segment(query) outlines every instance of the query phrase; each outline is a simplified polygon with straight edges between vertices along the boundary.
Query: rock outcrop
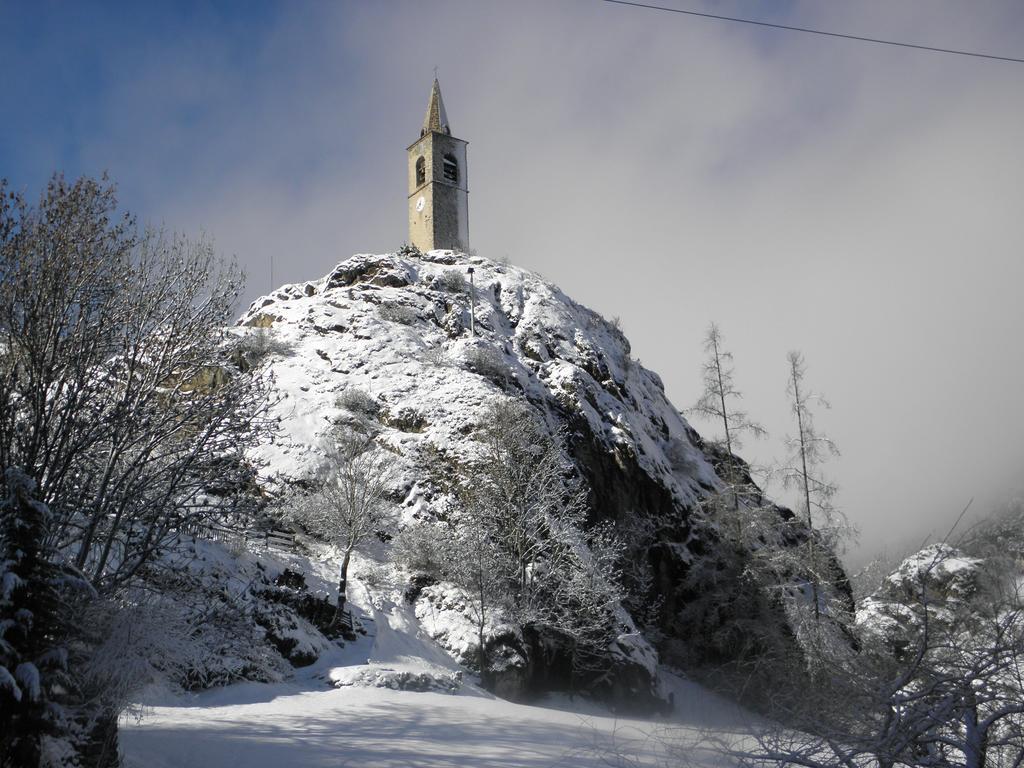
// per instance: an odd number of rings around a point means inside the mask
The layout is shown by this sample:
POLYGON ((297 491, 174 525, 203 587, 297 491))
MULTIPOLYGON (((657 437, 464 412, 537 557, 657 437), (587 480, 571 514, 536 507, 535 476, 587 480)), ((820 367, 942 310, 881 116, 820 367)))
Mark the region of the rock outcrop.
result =
MULTIPOLYGON (((306 476, 317 457, 316 442, 334 423, 371 420, 379 442, 394 453, 403 475, 394 497, 407 527, 449 515, 458 501, 429 477, 439 458, 450 467, 470 465, 481 449, 474 436, 489 405, 497 398, 522 398, 552 432, 564 435, 568 458, 589 489, 588 521, 612 521, 630 549, 630 559, 649 573, 648 589, 623 610, 622 634, 613 652, 621 655, 620 674, 605 685, 604 696, 617 701, 656 707, 657 695, 652 670, 658 660, 681 666, 727 663, 758 652, 750 627, 760 621, 760 632, 788 633, 783 610, 754 600, 742 581, 743 553, 723 548, 715 525, 700 513, 699 502, 722 486, 716 468, 724 459, 698 435, 666 397, 661 379, 630 356, 630 344, 617 326, 527 270, 473 256, 441 252, 352 256, 319 281, 286 286, 256 301, 237 323, 239 336, 270 335, 265 369, 279 398, 273 409, 283 433, 255 453, 266 483, 283 483, 306 476)), ((557 638, 531 636, 528 629, 509 641, 509 687, 520 691, 562 687, 557 638)), ((437 587, 428 587, 420 601, 437 596, 437 587)))

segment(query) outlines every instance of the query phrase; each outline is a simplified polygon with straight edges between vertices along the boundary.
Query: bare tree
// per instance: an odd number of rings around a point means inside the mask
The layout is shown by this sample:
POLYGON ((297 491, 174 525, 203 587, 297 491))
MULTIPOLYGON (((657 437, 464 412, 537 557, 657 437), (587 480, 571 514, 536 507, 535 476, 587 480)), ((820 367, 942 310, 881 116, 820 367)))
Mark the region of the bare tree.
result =
POLYGON ((626 593, 622 585, 622 561, 625 556, 625 548, 611 524, 603 522, 587 532, 586 547, 576 548, 560 574, 552 574, 550 581, 555 609, 552 623, 572 641, 570 692, 575 692, 577 680, 588 680, 591 685, 599 683, 609 670, 609 650, 621 632, 618 612, 626 593))
POLYGON ((723 430, 723 438, 718 444, 725 449, 725 453, 716 464, 716 470, 725 487, 717 493, 703 499, 700 504, 709 517, 720 522, 726 534, 741 544, 750 526, 752 512, 761 504, 761 496, 752 479, 749 466, 735 455, 745 435, 761 438, 767 435, 766 430, 733 404, 743 397, 734 382, 734 364, 732 354, 724 349, 722 335, 717 324, 711 323, 707 331, 704 346, 707 357, 703 366, 703 394, 690 412, 720 422, 723 430))
POLYGON ((799 698, 777 698, 769 720, 753 721, 742 733, 705 732, 700 739, 684 738, 677 747, 689 757, 712 752, 743 768, 774 766, 844 766, 851 768, 914 766, 941 768, 1019 768, 1024 762, 1024 608, 1014 578, 985 586, 987 564, 968 560, 948 545, 935 545, 908 560, 864 606, 871 616, 858 626, 857 645, 819 644, 817 664, 824 671, 799 698), (973 570, 973 577, 963 581, 962 574, 973 570))
POLYGON ((916 741, 921 764, 982 768, 987 765, 1021 765, 1024 761, 1024 606, 1021 595, 1020 572, 1007 572, 999 556, 978 560, 943 542, 929 546, 906 560, 865 603, 875 620, 866 626, 900 660, 913 662, 905 665, 911 680, 904 695, 916 706, 918 718, 928 723, 916 741))
MULTIPOLYGON (((215 520, 234 520, 259 504, 246 451, 272 427, 264 418, 267 393, 257 378, 243 374, 231 361, 223 338, 242 285, 237 269, 220 264, 210 245, 150 230, 140 232, 132 218, 118 215, 113 186, 86 178, 70 183, 55 175, 34 207, 0 181, 0 468, 20 467, 37 484, 37 501, 49 510, 46 538, 39 549, 92 585, 78 604, 100 599, 114 605, 132 588, 167 562, 158 556, 176 547, 182 532, 215 520)), ((104 719, 115 728, 117 713, 101 697, 80 703, 88 720, 104 719)), ((94 652, 94 638, 82 628, 68 641, 83 658, 94 652)), ((4 480, 4 496, 19 490, 4 480)), ((85 669, 91 660, 85 657, 74 669, 85 669)))
POLYGON ((565 548, 553 546, 559 532, 580 527, 585 507, 585 496, 581 487, 571 476, 571 468, 563 457, 561 441, 550 434, 525 404, 514 401, 497 400, 488 408, 479 433, 482 449, 480 461, 474 466, 461 494, 470 522, 486 530, 512 564, 511 587, 517 597, 516 604, 524 611, 533 606, 540 591, 539 575, 558 569, 559 561, 569 556, 565 548), (542 562, 543 568, 533 567, 542 562))
POLYGON ((117 218, 113 188, 86 178, 70 184, 55 176, 35 208, 4 193, 0 215, 0 466, 19 466, 38 483, 40 500, 55 514, 51 537, 56 548, 82 570, 101 594, 112 594, 127 584, 151 562, 154 555, 174 543, 182 529, 214 517, 228 517, 251 506, 256 498, 247 492, 255 473, 243 455, 269 425, 261 420, 266 394, 257 381, 232 367, 222 341, 242 285, 238 271, 220 266, 210 245, 150 231, 139 234, 132 218, 117 218))
POLYGON ((353 431, 339 429, 332 432, 322 444, 323 458, 314 472, 315 490, 310 494, 296 498, 291 515, 306 529, 336 546, 341 554, 339 571, 338 594, 334 619, 335 624, 343 615, 347 598, 348 571, 352 553, 371 537, 391 525, 391 510, 387 498, 395 476, 392 457, 376 445, 372 437, 353 431))
MULTIPOLYGON (((482 449, 460 491, 465 516, 460 554, 459 579, 481 602, 478 629, 483 643, 483 613, 487 602, 492 616, 499 607, 518 623, 559 638, 571 656, 573 685, 584 679, 595 685, 611 665, 611 645, 620 632, 618 612, 624 595, 621 574, 623 548, 609 523, 585 531, 586 492, 565 457, 561 434, 549 431, 525 402, 498 399, 488 408, 478 434, 482 449)), ((482 651, 481 664, 487 665, 482 651)))
POLYGON ((743 397, 734 384, 734 364, 732 354, 724 349, 722 335, 717 324, 711 323, 706 333, 704 349, 708 356, 703 366, 703 393, 691 410, 695 414, 720 421, 723 429, 723 444, 728 455, 733 456, 740 447, 742 438, 746 433, 760 439, 767 434, 763 426, 751 420, 746 412, 734 407, 733 402, 743 397))
POLYGON ((788 454, 783 465, 775 470, 785 488, 796 489, 800 495, 800 511, 808 531, 800 555, 811 592, 811 599, 815 620, 820 618, 823 598, 822 583, 830 583, 834 572, 833 551, 848 530, 847 523, 832 502, 838 487, 821 473, 821 466, 829 456, 837 456, 839 452, 833 441, 815 427, 813 406, 830 407, 824 398, 810 390, 805 383, 806 367, 802 355, 794 350, 788 354, 789 372, 787 392, 797 429, 796 436, 786 436, 788 454))
POLYGON ((492 686, 487 648, 487 628, 501 610, 506 609, 511 605, 509 589, 510 578, 515 570, 514 565, 485 528, 470 525, 461 527, 451 552, 454 556, 445 570, 445 575, 464 587, 471 594, 470 609, 477 633, 477 655, 481 684, 488 689, 492 686))

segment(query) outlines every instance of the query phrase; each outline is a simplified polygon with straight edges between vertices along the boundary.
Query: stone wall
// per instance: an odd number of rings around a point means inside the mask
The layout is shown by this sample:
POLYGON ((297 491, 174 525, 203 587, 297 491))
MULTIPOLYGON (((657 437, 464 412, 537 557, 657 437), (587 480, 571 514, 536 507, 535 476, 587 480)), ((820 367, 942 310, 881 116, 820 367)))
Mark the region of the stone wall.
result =
POLYGON ((466 142, 443 134, 434 132, 423 137, 408 149, 409 216, 409 242, 424 252, 437 249, 468 251, 468 200, 466 142), (447 153, 454 156, 458 167, 458 181, 454 183, 445 179, 443 171, 444 157, 447 153), (421 157, 425 159, 425 181, 421 184, 417 183, 416 163, 421 157), (421 198, 424 204, 418 205, 421 198))

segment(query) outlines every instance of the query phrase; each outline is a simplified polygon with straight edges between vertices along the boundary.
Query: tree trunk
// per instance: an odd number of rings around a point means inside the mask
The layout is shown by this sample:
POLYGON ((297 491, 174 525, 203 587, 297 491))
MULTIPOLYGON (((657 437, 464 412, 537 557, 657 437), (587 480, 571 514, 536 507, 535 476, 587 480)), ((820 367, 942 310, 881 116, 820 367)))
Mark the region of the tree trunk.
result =
POLYGON ((350 562, 351 550, 346 550, 341 566, 339 577, 337 603, 332 625, 336 625, 342 617, 347 600, 347 574, 350 562))
POLYGON ((714 342, 715 369, 717 378, 718 388, 717 394, 720 400, 726 446, 727 452, 730 458, 733 456, 731 437, 729 427, 728 413, 726 404, 720 357, 717 337, 714 342))
POLYGON ((987 735, 979 726, 977 710, 973 692, 968 692, 966 706, 961 718, 965 731, 965 737, 964 762, 965 768, 986 768, 987 735))
POLYGON ((819 597, 815 562, 813 518, 809 488, 809 478, 806 454, 806 437, 803 422, 803 402, 801 398, 799 386, 799 379, 794 371, 793 377, 794 395, 798 423, 802 477, 807 516, 809 561, 811 572, 812 600, 813 600, 815 621, 820 621, 819 597))
POLYGON ((480 595, 480 607, 478 627, 478 658, 480 673, 481 686, 486 690, 490 690, 488 682, 486 649, 485 644, 485 629, 486 625, 485 602, 485 592, 481 584, 480 595))

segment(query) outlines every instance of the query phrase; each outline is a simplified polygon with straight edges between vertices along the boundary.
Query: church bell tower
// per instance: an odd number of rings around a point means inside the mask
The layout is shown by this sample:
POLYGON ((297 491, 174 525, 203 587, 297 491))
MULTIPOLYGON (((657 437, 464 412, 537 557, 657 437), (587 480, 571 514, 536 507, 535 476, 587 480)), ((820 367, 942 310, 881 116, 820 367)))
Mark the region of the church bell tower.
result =
POLYGON ((469 246, 468 225, 468 199, 466 153, 467 142, 452 136, 438 82, 435 77, 420 138, 407 148, 409 183, 409 242, 421 251, 442 250, 467 251, 469 246))

